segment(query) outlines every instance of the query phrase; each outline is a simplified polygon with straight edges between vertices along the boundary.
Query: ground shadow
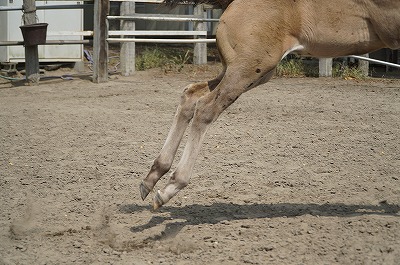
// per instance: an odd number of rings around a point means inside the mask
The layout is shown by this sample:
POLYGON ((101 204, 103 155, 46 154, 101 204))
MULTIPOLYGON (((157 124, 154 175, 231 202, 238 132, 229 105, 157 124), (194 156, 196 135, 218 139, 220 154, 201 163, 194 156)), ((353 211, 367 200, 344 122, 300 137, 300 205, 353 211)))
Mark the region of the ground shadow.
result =
MULTIPOLYGON (((299 216, 308 214, 316 216, 341 216, 346 217, 366 215, 381 215, 396 216, 400 217, 400 205, 389 204, 383 202, 378 205, 357 205, 335 204, 295 204, 291 203, 271 204, 248 204, 242 205, 230 203, 216 203, 209 205, 199 205, 197 204, 180 207, 168 206, 161 208, 160 212, 167 212, 171 215, 167 217, 155 215, 146 224, 130 228, 131 232, 140 232, 154 227, 172 219, 187 220, 181 222, 167 223, 165 230, 162 234, 152 240, 158 240, 172 236, 180 231, 185 225, 215 224, 225 220, 229 221, 262 218, 291 217, 299 216)), ((132 214, 137 212, 150 210, 150 206, 142 206, 134 204, 120 205, 120 212, 132 214)))
MULTIPOLYGON (((51 75, 41 76, 38 85, 54 84, 55 83, 70 81, 75 80, 83 80, 92 81, 92 74, 90 73, 84 73, 80 74, 71 74, 55 75, 51 75)), ((1 83, 0 82, 0 89, 4 89, 12 87, 13 88, 24 87, 29 86, 29 82, 24 79, 17 79, 15 80, 11 80, 8 82, 1 83), (1 86, 4 83, 4 87, 1 86), (11 86, 5 86, 7 85, 5 84, 9 85, 11 86)))

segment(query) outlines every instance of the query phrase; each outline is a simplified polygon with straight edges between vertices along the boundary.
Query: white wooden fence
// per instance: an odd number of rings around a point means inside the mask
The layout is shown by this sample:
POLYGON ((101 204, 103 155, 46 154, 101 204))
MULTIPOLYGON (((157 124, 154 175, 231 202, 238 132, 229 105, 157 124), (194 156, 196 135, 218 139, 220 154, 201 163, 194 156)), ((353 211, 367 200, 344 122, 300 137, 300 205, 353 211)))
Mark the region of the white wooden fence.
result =
MULTIPOLYGON (((206 39, 207 35, 206 22, 218 22, 218 19, 208 19, 203 5, 196 6, 192 15, 142 14, 135 13, 135 3, 162 3, 164 0, 111 0, 121 2, 121 11, 120 16, 109 16, 110 0, 96 0, 94 2, 94 31, 58 33, 60 34, 89 36, 87 35, 93 35, 93 59, 94 63, 93 72, 93 82, 108 82, 108 43, 121 43, 121 69, 123 75, 129 75, 135 72, 135 42, 154 43, 194 43, 194 64, 201 64, 206 63, 207 59, 207 43, 213 43, 216 39, 206 39), (192 22, 195 24, 194 30, 178 31, 139 31, 135 30, 135 21, 140 20, 167 21, 192 22), (118 31, 108 31, 108 20, 121 20, 122 28, 118 31), (184 38, 177 38, 171 39, 170 36, 192 36, 192 39, 184 38), (115 36, 124 36, 117 38, 115 36), (162 36, 166 38, 158 38, 162 36)), ((332 59, 320 59, 320 76, 332 76, 332 59)), ((388 66, 400 68, 400 65, 377 60, 366 57, 352 56, 357 59, 383 64, 388 66)), ((45 44, 73 44, 65 41, 49 41, 45 44)), ((1 44, 2 45, 22 45, 23 42, 10 43, 1 44)), ((362 66, 368 74, 368 63, 363 63, 362 66)), ((69 8, 70 6, 49 7, 52 8, 69 8)), ((78 42, 81 43, 88 43, 87 39, 78 42)), ((75 41, 72 43, 79 43, 75 41)))
POLYGON ((99 33, 94 35, 93 47, 94 67, 93 82, 106 82, 108 78, 107 73, 107 60, 100 59, 107 55, 108 47, 108 43, 121 43, 121 50, 120 54, 121 66, 121 75, 132 75, 135 71, 135 42, 154 43, 194 43, 194 64, 205 64, 207 61, 207 43, 215 42, 215 39, 207 39, 206 22, 218 22, 218 19, 207 19, 203 4, 195 7, 192 15, 183 15, 135 14, 135 4, 140 2, 149 3, 162 3, 164 0, 110 0, 112 1, 121 1, 120 16, 110 16, 106 13, 109 9, 109 0, 99 0, 95 2, 95 16, 94 31, 99 33), (139 31, 135 30, 135 20, 169 21, 190 22, 194 23, 194 30, 190 31, 139 31), (121 21, 121 31, 108 31, 107 21, 116 19, 121 21), (169 38, 172 36, 192 36, 192 39, 169 38), (124 36, 117 38, 113 36, 124 36), (149 38, 154 36, 158 38, 149 38), (141 37, 146 36, 147 38, 141 37))
POLYGON ((120 57, 121 63, 121 74, 126 76, 135 73, 135 42, 146 43, 194 43, 194 64, 205 64, 207 61, 207 43, 215 42, 215 39, 207 39, 207 35, 206 22, 218 22, 218 19, 208 19, 203 5, 196 6, 192 15, 179 15, 157 14, 139 14, 135 13, 135 4, 139 2, 150 3, 162 3, 164 0, 110 0, 113 1, 121 1, 120 16, 107 16, 107 20, 121 20, 121 30, 117 31, 108 31, 107 43, 121 43, 121 53, 120 57), (155 21, 194 22, 194 30, 166 30, 162 31, 152 30, 135 30, 135 21, 139 20, 155 21), (192 39, 186 38, 176 38, 182 36, 192 36, 192 39), (118 38, 114 36, 123 36, 118 38), (141 37, 146 35, 146 38, 141 37), (171 36, 176 37, 171 39, 171 36))
MULTIPOLYGON (((369 62, 370 62, 396 68, 400 68, 399 64, 392 63, 380 60, 369 58, 369 54, 364 54, 363 56, 359 56, 353 55, 347 56, 345 57, 354 58, 358 60, 359 60, 359 66, 358 66, 362 73, 366 76, 368 76, 369 72, 369 62)), ((322 58, 320 59, 319 60, 319 76, 322 77, 332 77, 332 66, 333 58, 322 58)))
MULTIPOLYGON (((123 75, 127 75, 132 74, 135 70, 135 42, 154 43, 194 43, 194 64, 203 64, 207 62, 207 43, 215 42, 215 39, 207 39, 206 22, 218 22, 218 19, 208 19, 202 5, 197 6, 194 10, 194 14, 190 15, 183 15, 135 14, 135 3, 162 3, 164 0, 114 0, 121 2, 121 12, 120 16, 108 16, 110 7, 110 0, 94 0, 94 27, 93 31, 68 32, 56 32, 57 35, 68 35, 93 36, 93 60, 94 64, 93 71, 93 82, 106 82, 108 78, 108 43, 121 43, 121 66, 123 75), (174 21, 185 22, 191 22, 195 25, 194 30, 180 31, 135 31, 135 23, 138 20, 174 21), (122 29, 119 31, 108 31, 108 20, 121 20, 122 29), (176 39, 178 38, 171 39, 171 36, 193 37, 192 39, 186 38, 176 39), (118 38, 114 36, 123 36, 118 38), (160 38, 164 35, 164 39, 160 38)), ((33 0, 29 0, 32 4, 34 10, 39 9, 60 9, 81 8, 85 5, 72 6, 74 5, 40 6, 36 7, 33 0)), ((51 44, 55 45, 64 44, 87 44, 91 42, 87 40, 72 41, 46 41, 46 45, 51 44)), ((33 64, 31 73, 38 73, 38 61, 37 56, 31 60, 27 61, 27 65, 33 64)), ((4 46, 17 45, 23 45, 24 41, 1 41, 0 45, 4 46)), ((0 10, 5 12, 24 9, 21 7, 1 7, 0 10)))

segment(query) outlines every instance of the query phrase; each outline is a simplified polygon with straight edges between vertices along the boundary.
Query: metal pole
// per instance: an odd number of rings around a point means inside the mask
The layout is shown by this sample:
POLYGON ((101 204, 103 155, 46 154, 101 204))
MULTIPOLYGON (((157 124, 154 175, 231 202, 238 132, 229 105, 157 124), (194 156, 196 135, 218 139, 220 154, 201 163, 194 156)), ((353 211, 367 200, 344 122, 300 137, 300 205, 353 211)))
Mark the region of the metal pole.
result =
POLYGON ((400 65, 396 64, 383 61, 375 59, 365 57, 361 56, 352 55, 347 57, 350 57, 358 59, 367 61, 376 63, 381 64, 392 67, 399 68, 400 68, 400 65))

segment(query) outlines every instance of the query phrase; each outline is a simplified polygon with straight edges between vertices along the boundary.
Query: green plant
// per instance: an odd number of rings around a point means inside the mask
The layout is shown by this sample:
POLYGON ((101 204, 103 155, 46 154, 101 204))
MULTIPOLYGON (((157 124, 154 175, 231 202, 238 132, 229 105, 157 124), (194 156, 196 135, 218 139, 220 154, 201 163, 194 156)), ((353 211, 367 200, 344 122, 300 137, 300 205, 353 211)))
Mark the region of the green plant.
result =
POLYGON ((332 70, 332 76, 335 77, 339 77, 345 79, 364 79, 367 77, 362 71, 362 70, 355 66, 351 67, 350 66, 338 63, 336 64, 334 64, 332 70))
POLYGON ((146 47, 144 50, 137 54, 136 59, 136 70, 143 70, 160 67, 166 71, 180 71, 183 69, 184 65, 190 62, 192 57, 192 53, 188 50, 183 50, 182 48, 178 48, 164 47, 165 48, 156 47, 152 48, 146 47))
POLYGON ((161 50, 157 48, 153 49, 146 48, 141 54, 137 56, 136 61, 136 69, 139 70, 144 70, 162 66, 163 65, 168 61, 167 57, 161 50))
POLYGON ((166 71, 176 71, 180 72, 183 69, 184 65, 188 63, 190 59, 190 53, 188 49, 185 54, 182 57, 182 54, 172 55, 170 59, 169 57, 168 63, 163 66, 163 69, 166 71))
POLYGON ((276 75, 282 77, 295 77, 306 76, 305 66, 303 62, 300 58, 289 59, 285 58, 278 65, 276 69, 276 75))

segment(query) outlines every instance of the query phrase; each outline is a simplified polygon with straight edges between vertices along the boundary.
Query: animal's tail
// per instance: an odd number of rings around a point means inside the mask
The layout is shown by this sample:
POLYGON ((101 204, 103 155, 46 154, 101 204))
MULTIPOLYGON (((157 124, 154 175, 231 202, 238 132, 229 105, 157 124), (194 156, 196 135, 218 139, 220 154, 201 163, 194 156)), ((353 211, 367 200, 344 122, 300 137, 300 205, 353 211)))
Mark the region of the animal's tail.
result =
POLYGON ((164 0, 165 3, 170 6, 173 7, 179 4, 190 3, 194 3, 195 5, 202 4, 210 4, 217 8, 219 8, 226 9, 229 4, 235 0, 188 0, 164 0))

